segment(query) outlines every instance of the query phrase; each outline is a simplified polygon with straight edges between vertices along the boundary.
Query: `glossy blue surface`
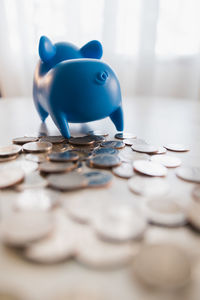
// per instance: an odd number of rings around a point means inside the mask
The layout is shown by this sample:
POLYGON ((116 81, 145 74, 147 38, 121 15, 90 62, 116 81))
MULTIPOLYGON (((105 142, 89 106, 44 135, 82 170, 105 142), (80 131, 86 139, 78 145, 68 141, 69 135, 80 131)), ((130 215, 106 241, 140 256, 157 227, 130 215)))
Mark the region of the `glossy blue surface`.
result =
POLYGON ((80 49, 73 45, 68 43, 58 43, 53 45, 49 39, 45 37, 41 37, 39 45, 39 50, 40 60, 36 68, 34 79, 33 92, 34 102, 37 110, 42 121, 46 119, 49 114, 60 131, 62 135, 68 138, 70 137, 69 122, 73 122, 77 123, 88 122, 101 119, 109 116, 115 125, 118 131, 123 131, 123 114, 121 104, 121 93, 119 81, 110 66, 99 59, 102 55, 102 45, 97 41, 92 41, 86 44, 80 49))

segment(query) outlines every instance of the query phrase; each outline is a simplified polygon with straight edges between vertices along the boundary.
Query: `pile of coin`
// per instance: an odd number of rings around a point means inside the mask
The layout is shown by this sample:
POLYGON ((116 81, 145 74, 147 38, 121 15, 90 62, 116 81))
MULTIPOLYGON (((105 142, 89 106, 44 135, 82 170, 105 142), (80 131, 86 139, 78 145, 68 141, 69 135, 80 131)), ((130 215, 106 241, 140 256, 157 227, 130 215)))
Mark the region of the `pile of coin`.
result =
POLYGON ((134 133, 119 132, 110 140, 108 133, 97 131, 90 131, 86 136, 73 137, 68 140, 61 136, 23 137, 14 138, 11 145, 0 147, 0 203, 5 202, 10 205, 8 210, 1 212, 2 218, 0 233, 2 243, 11 247, 21 249, 21 253, 24 258, 40 263, 53 263, 72 258, 85 265, 97 268, 119 267, 132 262, 134 278, 138 279, 144 284, 156 287, 173 288, 185 285, 189 280, 191 272, 191 263, 183 249, 169 244, 144 245, 143 240, 151 225, 170 227, 185 226, 188 222, 200 232, 199 216, 200 212, 200 186, 195 186, 190 195, 191 200, 187 206, 183 208, 177 200, 176 196, 171 195, 172 190, 168 179, 169 173, 173 172, 178 180, 184 180, 194 183, 200 183, 200 167, 181 166, 181 158, 170 153, 190 151, 187 146, 179 144, 155 145, 136 137, 134 133), (125 201, 123 193, 118 195, 119 199, 115 200, 109 192, 110 185, 118 180, 126 187, 134 201, 125 201), (98 196, 98 192, 103 189, 108 189, 105 197, 98 196), (168 262, 166 274, 165 258, 168 262), (92 193, 87 193, 89 188, 92 193), (135 205, 136 198, 138 203, 135 205))

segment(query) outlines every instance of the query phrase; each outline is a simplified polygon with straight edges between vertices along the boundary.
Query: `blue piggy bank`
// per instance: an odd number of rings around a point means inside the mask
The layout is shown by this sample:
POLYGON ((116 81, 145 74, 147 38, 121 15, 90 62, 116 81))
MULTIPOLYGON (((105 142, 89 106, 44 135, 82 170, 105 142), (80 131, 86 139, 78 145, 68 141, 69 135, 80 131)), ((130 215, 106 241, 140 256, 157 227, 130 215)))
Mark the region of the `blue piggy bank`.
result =
POLYGON ((121 103, 121 93, 119 81, 110 66, 99 59, 102 55, 102 45, 97 41, 91 41, 80 49, 69 43, 58 43, 53 45, 49 39, 45 37, 41 37, 39 45, 39 54, 41 59, 36 68, 33 87, 33 95, 35 106, 43 123, 49 114, 64 137, 70 138, 69 122, 76 123, 88 122, 101 119, 110 116, 110 117, 118 131, 123 131, 123 113, 121 103))

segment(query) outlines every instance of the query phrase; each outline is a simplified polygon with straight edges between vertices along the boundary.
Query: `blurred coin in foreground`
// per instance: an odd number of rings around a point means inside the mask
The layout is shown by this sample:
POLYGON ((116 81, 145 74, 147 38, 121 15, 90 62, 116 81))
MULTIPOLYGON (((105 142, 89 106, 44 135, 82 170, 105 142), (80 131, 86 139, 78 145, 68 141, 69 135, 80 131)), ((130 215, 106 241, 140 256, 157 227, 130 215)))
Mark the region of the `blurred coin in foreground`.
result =
POLYGON ((81 263, 87 266, 97 268, 106 268, 119 267, 129 264, 135 254, 134 248, 131 244, 127 243, 123 244, 118 244, 108 243, 98 239, 94 232, 89 229, 87 234, 83 235, 78 245, 76 260, 81 263))
POLYGON ((56 162, 65 162, 76 161, 80 158, 79 157, 78 153, 77 153, 72 150, 68 150, 70 151, 67 151, 59 153, 52 153, 48 155, 49 160, 56 162))
POLYGON ((86 187, 88 185, 88 181, 84 175, 74 172, 70 172, 72 173, 68 173, 56 175, 51 175, 47 178, 49 186, 55 189, 61 190, 64 191, 70 190, 74 190, 86 187))
POLYGON ((199 219, 200 213, 200 204, 196 201, 191 201, 186 209, 186 212, 187 218, 190 224, 194 227, 199 231, 200 231, 200 217, 199 219))
POLYGON ((132 150, 137 152, 146 153, 153 154, 151 153, 156 153, 158 151, 158 147, 153 145, 147 144, 133 144, 131 147, 132 150))
POLYGON ((100 168, 111 168, 117 166, 121 164, 120 158, 118 156, 107 154, 102 154, 104 155, 100 155, 94 156, 94 157, 90 159, 90 164, 95 167, 100 168))
POLYGON ((159 155, 153 155, 151 158, 152 161, 159 163, 163 165, 168 168, 173 168, 177 167, 181 165, 181 160, 179 158, 167 155, 162 155, 163 154, 159 155))
POLYGON ((49 152, 52 148, 52 144, 48 142, 29 142, 31 143, 27 143, 23 145, 23 149, 25 152, 36 153, 45 152, 49 152))
POLYGON ((111 174, 103 172, 95 171, 90 171, 92 172, 87 172, 83 174, 87 179, 88 181, 88 187, 98 187, 107 186, 111 183, 113 176, 111 174))
POLYGON ((127 179, 131 178, 134 174, 133 167, 132 163, 129 163, 123 162, 121 165, 116 167, 112 169, 113 174, 119 177, 127 179))
POLYGON ((181 167, 176 170, 176 175, 180 178, 187 181, 193 182, 200 183, 200 167, 181 167))
POLYGON ((57 219, 55 223, 53 231, 47 236, 40 241, 34 243, 27 247, 23 253, 27 259, 31 260, 38 263, 49 264, 56 263, 70 258, 74 255, 75 249, 75 240, 67 227, 67 224, 62 220, 57 219))
POLYGON ((19 211, 47 211, 52 209, 56 207, 59 203, 59 196, 58 192, 51 190, 39 188, 35 189, 32 189, 26 190, 17 195, 13 198, 13 208, 19 211))
POLYGON ((17 190, 22 191, 26 189, 41 188, 43 188, 47 186, 47 180, 42 177, 37 173, 35 172, 33 172, 26 175, 24 180, 20 185, 19 183, 16 187, 17 190))
POLYGON ((138 160, 133 163, 133 166, 136 171, 145 175, 152 176, 156 176, 160 177, 168 175, 167 174, 167 169, 163 166, 160 164, 154 162, 142 160, 138 160))
POLYGON ((169 197, 159 198, 161 197, 157 198, 154 198, 150 199, 144 203, 144 212, 148 220, 152 223, 165 226, 180 226, 185 224, 186 222, 186 217, 184 212, 178 204, 169 197))
POLYGON ((156 288, 165 289, 172 289, 181 288, 189 282, 191 274, 191 265, 189 259, 183 249, 180 248, 174 245, 164 243, 162 244, 148 245, 141 249, 135 257, 133 263, 133 272, 135 276, 139 281, 148 286, 156 288))
POLYGON ((120 149, 124 148, 125 146, 125 144, 123 142, 119 141, 106 141, 102 143, 101 142, 101 147, 109 148, 120 149))
POLYGON ((4 243, 8 245, 17 247, 24 246, 30 242, 32 242, 44 237, 51 232, 53 226, 52 215, 46 212, 42 211, 29 211, 31 212, 25 211, 27 212, 19 212, 10 214, 4 217, 2 221, 1 232, 2 239, 4 243))
POLYGON ((24 136, 26 137, 21 137, 15 138, 11 141, 15 144, 22 145, 29 142, 34 142, 38 141, 38 138, 36 137, 32 137, 24 136))
POLYGON ((44 162, 40 164, 39 169, 40 172, 49 173, 60 173, 69 172, 76 168, 76 164, 72 162, 59 163, 53 162, 44 162))
POLYGON ((131 133, 123 132, 119 132, 115 134, 115 138, 124 140, 125 139, 132 139, 136 138, 136 135, 131 133))
POLYGON ((170 188, 169 184, 168 183, 165 179, 159 178, 154 177, 150 178, 138 176, 135 176, 129 180, 128 183, 130 190, 136 194, 147 197, 159 196, 167 194, 170 188))
POLYGON ((38 168, 38 164, 34 162, 21 159, 18 160, 13 162, 6 162, 5 164, 1 164, 0 167, 3 169, 15 168, 19 168, 23 170, 25 174, 28 174, 37 170, 38 168))
POLYGON ((168 150, 178 152, 186 152, 190 150, 188 147, 182 144, 168 144, 163 146, 168 150))
POLYGON ((119 242, 123 242, 139 238, 143 235, 145 230, 147 226, 146 222, 142 216, 136 214, 131 206, 124 205, 120 205, 107 209, 100 214, 99 217, 94 220, 94 227, 98 235, 102 238, 109 241, 119 242))
POLYGON ((16 185, 18 183, 19 183, 24 180, 24 175, 25 177, 24 171, 19 168, 12 168, 8 169, 0 169, 0 189, 7 188, 16 185))
POLYGON ((8 145, 10 146, 6 146, 0 147, 0 158, 8 157, 9 156, 13 156, 20 153, 22 151, 22 147, 18 145, 8 145))

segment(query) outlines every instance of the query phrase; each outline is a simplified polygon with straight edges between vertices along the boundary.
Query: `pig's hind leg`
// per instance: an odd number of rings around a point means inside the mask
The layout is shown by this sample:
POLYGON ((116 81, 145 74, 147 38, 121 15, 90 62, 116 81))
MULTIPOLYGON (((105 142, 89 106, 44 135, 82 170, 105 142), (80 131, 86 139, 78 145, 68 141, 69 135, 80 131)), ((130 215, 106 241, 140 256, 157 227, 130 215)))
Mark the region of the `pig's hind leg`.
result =
POLYGON ((53 121, 63 136, 67 138, 70 138, 71 134, 70 136, 70 131, 69 126, 66 115, 64 113, 60 112, 55 112, 57 113, 53 112, 55 113, 50 113, 51 116, 53 121))

